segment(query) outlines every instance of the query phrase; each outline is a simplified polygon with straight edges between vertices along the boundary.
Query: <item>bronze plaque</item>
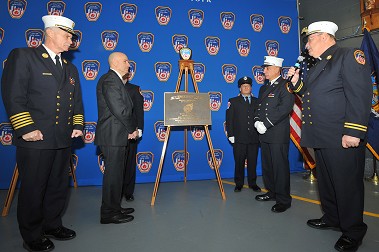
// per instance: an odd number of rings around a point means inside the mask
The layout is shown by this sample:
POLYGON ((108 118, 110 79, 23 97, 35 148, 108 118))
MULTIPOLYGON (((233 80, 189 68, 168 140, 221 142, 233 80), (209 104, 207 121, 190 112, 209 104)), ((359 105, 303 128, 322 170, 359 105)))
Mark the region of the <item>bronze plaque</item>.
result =
POLYGON ((208 93, 203 93, 165 92, 164 95, 164 126, 184 126, 207 125, 212 125, 211 120, 210 99, 208 93))

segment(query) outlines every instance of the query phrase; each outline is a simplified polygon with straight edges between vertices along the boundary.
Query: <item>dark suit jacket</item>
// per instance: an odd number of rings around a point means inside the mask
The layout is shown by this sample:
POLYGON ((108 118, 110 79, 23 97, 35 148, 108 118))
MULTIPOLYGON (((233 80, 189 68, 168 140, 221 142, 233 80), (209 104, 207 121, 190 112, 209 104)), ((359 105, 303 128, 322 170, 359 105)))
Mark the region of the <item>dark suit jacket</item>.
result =
POLYGON ((126 83, 125 86, 133 102, 133 109, 132 114, 134 126, 132 127, 137 128, 143 130, 144 126, 144 111, 143 107, 144 99, 140 92, 140 86, 136 85, 130 83, 126 83))
POLYGON ((98 118, 95 139, 95 144, 109 146, 128 146, 128 135, 134 132, 136 129, 133 122, 132 112, 133 108, 133 103, 125 86, 117 74, 112 70, 110 70, 100 78, 97 85, 97 96, 98 118))
POLYGON ((63 74, 62 79, 55 65, 55 63, 42 45, 37 48, 20 48, 12 50, 9 55, 2 76, 2 95, 5 107, 15 132, 14 144, 17 146, 40 149, 50 149, 65 148, 71 146, 72 141, 71 136, 73 129, 83 130, 84 119, 79 76, 76 67, 65 59, 62 60, 63 74), (40 130, 44 136, 42 141, 29 142, 22 140, 22 135, 35 130, 40 130))
POLYGON ((258 100, 259 100, 258 108, 254 120, 257 121, 262 121, 267 129, 266 133, 259 136, 261 142, 272 143, 289 143, 290 135, 290 121, 289 116, 294 104, 294 96, 287 88, 287 80, 280 77, 271 85, 268 83, 260 87, 258 100))
POLYGON ((254 112, 257 107, 258 103, 258 99, 254 97, 251 97, 251 105, 244 101, 244 97, 242 95, 229 99, 229 106, 226 112, 226 129, 228 137, 235 136, 235 143, 242 143, 246 144, 259 142, 258 134, 254 126, 254 112))

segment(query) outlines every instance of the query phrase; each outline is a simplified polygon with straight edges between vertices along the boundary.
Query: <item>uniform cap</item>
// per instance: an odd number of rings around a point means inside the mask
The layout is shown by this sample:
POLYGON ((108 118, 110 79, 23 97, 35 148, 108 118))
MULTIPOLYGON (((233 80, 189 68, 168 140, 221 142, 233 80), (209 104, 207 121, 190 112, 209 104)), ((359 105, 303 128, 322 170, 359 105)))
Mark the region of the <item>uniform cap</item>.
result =
POLYGON ((252 79, 250 77, 246 76, 243 77, 238 80, 238 86, 240 89, 241 85, 245 84, 249 84, 252 85, 252 79))
POLYGON ((70 19, 62 16, 54 15, 46 15, 42 17, 42 21, 44 22, 45 29, 51 27, 57 27, 67 32, 72 34, 72 35, 76 36, 76 35, 73 29, 75 25, 75 23, 70 19))
POLYGON ((307 33, 306 34, 307 36, 312 34, 317 33, 324 32, 329 34, 333 36, 335 36, 336 31, 338 30, 338 26, 334 23, 329 21, 319 21, 317 22, 311 23, 308 27, 307 33))
POLYGON ((280 58, 272 56, 264 56, 264 61, 263 66, 275 66, 282 67, 282 64, 284 60, 283 58, 280 58))

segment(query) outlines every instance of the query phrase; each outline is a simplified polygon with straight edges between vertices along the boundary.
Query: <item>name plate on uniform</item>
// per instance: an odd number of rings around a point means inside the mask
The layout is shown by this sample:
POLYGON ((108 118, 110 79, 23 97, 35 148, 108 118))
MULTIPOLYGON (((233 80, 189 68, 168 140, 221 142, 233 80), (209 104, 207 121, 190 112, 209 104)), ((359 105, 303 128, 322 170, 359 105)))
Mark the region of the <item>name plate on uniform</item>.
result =
POLYGON ((207 125, 211 125, 211 112, 209 102, 210 102, 209 93, 188 93, 164 92, 164 126, 184 126, 207 125))

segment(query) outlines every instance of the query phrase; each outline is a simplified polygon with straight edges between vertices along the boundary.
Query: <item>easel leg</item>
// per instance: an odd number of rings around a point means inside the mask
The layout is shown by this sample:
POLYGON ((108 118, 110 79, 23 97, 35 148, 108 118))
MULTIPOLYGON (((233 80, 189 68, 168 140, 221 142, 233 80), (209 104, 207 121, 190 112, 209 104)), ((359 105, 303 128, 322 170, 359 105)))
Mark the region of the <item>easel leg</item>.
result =
POLYGON ((72 158, 71 156, 70 161, 70 174, 73 180, 74 184, 74 188, 77 188, 78 187, 76 178, 75 169, 72 158))
POLYGON ((17 164, 16 163, 15 167, 11 182, 8 191, 7 196, 5 201, 4 206, 2 213, 2 215, 3 217, 8 215, 9 211, 13 198, 15 189, 19 175, 17 164))

